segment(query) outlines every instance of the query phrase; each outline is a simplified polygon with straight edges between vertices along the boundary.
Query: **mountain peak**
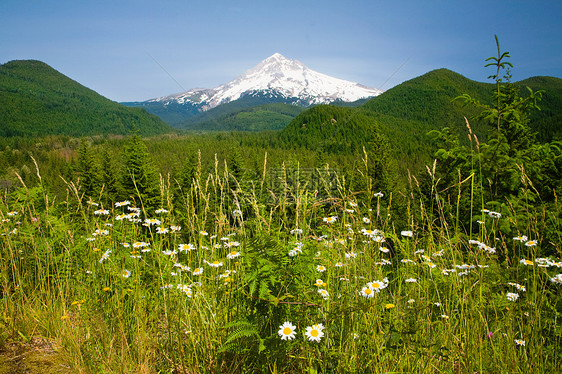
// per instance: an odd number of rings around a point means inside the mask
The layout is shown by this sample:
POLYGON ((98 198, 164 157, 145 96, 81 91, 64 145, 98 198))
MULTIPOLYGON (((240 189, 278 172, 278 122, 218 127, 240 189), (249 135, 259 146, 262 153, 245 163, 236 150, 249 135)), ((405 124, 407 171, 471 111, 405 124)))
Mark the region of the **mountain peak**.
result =
POLYGON ((275 53, 263 61, 270 61, 275 60, 279 61, 288 60, 286 57, 279 53, 275 53))
POLYGON ((332 77, 312 70, 299 61, 287 58, 279 53, 275 53, 231 81, 210 90, 193 90, 180 94, 153 100, 168 103, 174 101, 180 104, 191 103, 201 106, 203 111, 238 99, 246 95, 264 94, 278 98, 282 97, 291 102, 305 106, 316 104, 330 103, 337 100, 350 102, 360 99, 379 95, 383 91, 371 88, 352 82, 332 77))

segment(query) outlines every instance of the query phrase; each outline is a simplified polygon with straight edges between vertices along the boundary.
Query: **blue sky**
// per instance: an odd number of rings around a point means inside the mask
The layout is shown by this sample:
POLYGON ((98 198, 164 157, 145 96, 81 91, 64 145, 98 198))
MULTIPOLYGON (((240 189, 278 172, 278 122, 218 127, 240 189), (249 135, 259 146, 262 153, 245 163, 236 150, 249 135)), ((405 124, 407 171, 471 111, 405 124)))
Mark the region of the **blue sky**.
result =
POLYGON ((140 101, 197 87, 210 88, 229 81, 277 51, 290 59, 297 59, 316 71, 376 88, 386 89, 434 69, 445 67, 477 81, 487 81, 491 68, 484 69, 484 59, 496 53, 494 34, 498 35, 503 50, 511 52, 514 81, 537 75, 562 76, 562 1, 555 0, 423 1, 380 0, 345 1, 241 0, 235 1, 123 0, 97 1, 1 0, 0 5, 0 64, 17 59, 35 59, 43 61, 80 83, 115 101, 140 101))

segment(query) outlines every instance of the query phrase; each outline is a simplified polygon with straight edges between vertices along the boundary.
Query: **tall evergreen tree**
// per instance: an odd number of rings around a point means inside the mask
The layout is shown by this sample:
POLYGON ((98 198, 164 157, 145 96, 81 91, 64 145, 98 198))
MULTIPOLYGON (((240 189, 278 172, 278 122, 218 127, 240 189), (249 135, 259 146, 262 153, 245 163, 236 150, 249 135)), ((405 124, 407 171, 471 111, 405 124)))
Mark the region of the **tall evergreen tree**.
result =
POLYGON ((86 198, 91 198, 95 200, 95 195, 99 193, 99 178, 100 180, 99 171, 90 145, 84 138, 81 142, 78 152, 77 169, 77 173, 80 179, 80 185, 81 191, 86 198))
POLYGON ((124 150, 123 156, 122 185, 126 194, 134 198, 140 198, 145 207, 156 207, 158 202, 159 195, 157 185, 158 183, 156 173, 152 165, 146 145, 136 132, 130 139, 124 150))

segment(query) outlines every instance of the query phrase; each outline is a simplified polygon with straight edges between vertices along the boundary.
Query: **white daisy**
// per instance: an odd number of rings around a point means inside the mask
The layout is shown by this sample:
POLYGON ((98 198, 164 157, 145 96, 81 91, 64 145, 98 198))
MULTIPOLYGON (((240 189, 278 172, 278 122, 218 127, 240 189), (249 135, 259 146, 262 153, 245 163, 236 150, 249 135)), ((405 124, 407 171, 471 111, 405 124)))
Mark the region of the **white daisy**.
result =
POLYGON ((296 326, 293 325, 289 322, 285 322, 284 324, 279 327, 279 329, 278 333, 280 336, 282 340, 290 340, 295 338, 296 334, 296 326))

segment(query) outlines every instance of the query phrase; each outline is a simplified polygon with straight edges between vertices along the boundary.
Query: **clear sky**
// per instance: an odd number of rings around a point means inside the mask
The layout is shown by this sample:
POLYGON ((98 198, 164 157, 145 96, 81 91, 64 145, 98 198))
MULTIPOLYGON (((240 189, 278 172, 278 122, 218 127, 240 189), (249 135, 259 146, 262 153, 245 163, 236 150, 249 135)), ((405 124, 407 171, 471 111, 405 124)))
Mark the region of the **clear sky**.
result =
POLYGON ((493 34, 498 35, 502 49, 511 53, 514 81, 538 75, 562 77, 562 0, 520 0, 424 0, 406 1, 398 0, 322 1, 264 0, 108 0, 0 0, 0 64, 17 59, 38 59, 82 84, 115 101, 141 101, 194 88, 211 88, 229 81, 276 52, 300 61, 316 71, 376 88, 386 89, 435 69, 445 67, 476 81, 487 81, 492 68, 484 68, 484 59, 497 53, 493 34))

